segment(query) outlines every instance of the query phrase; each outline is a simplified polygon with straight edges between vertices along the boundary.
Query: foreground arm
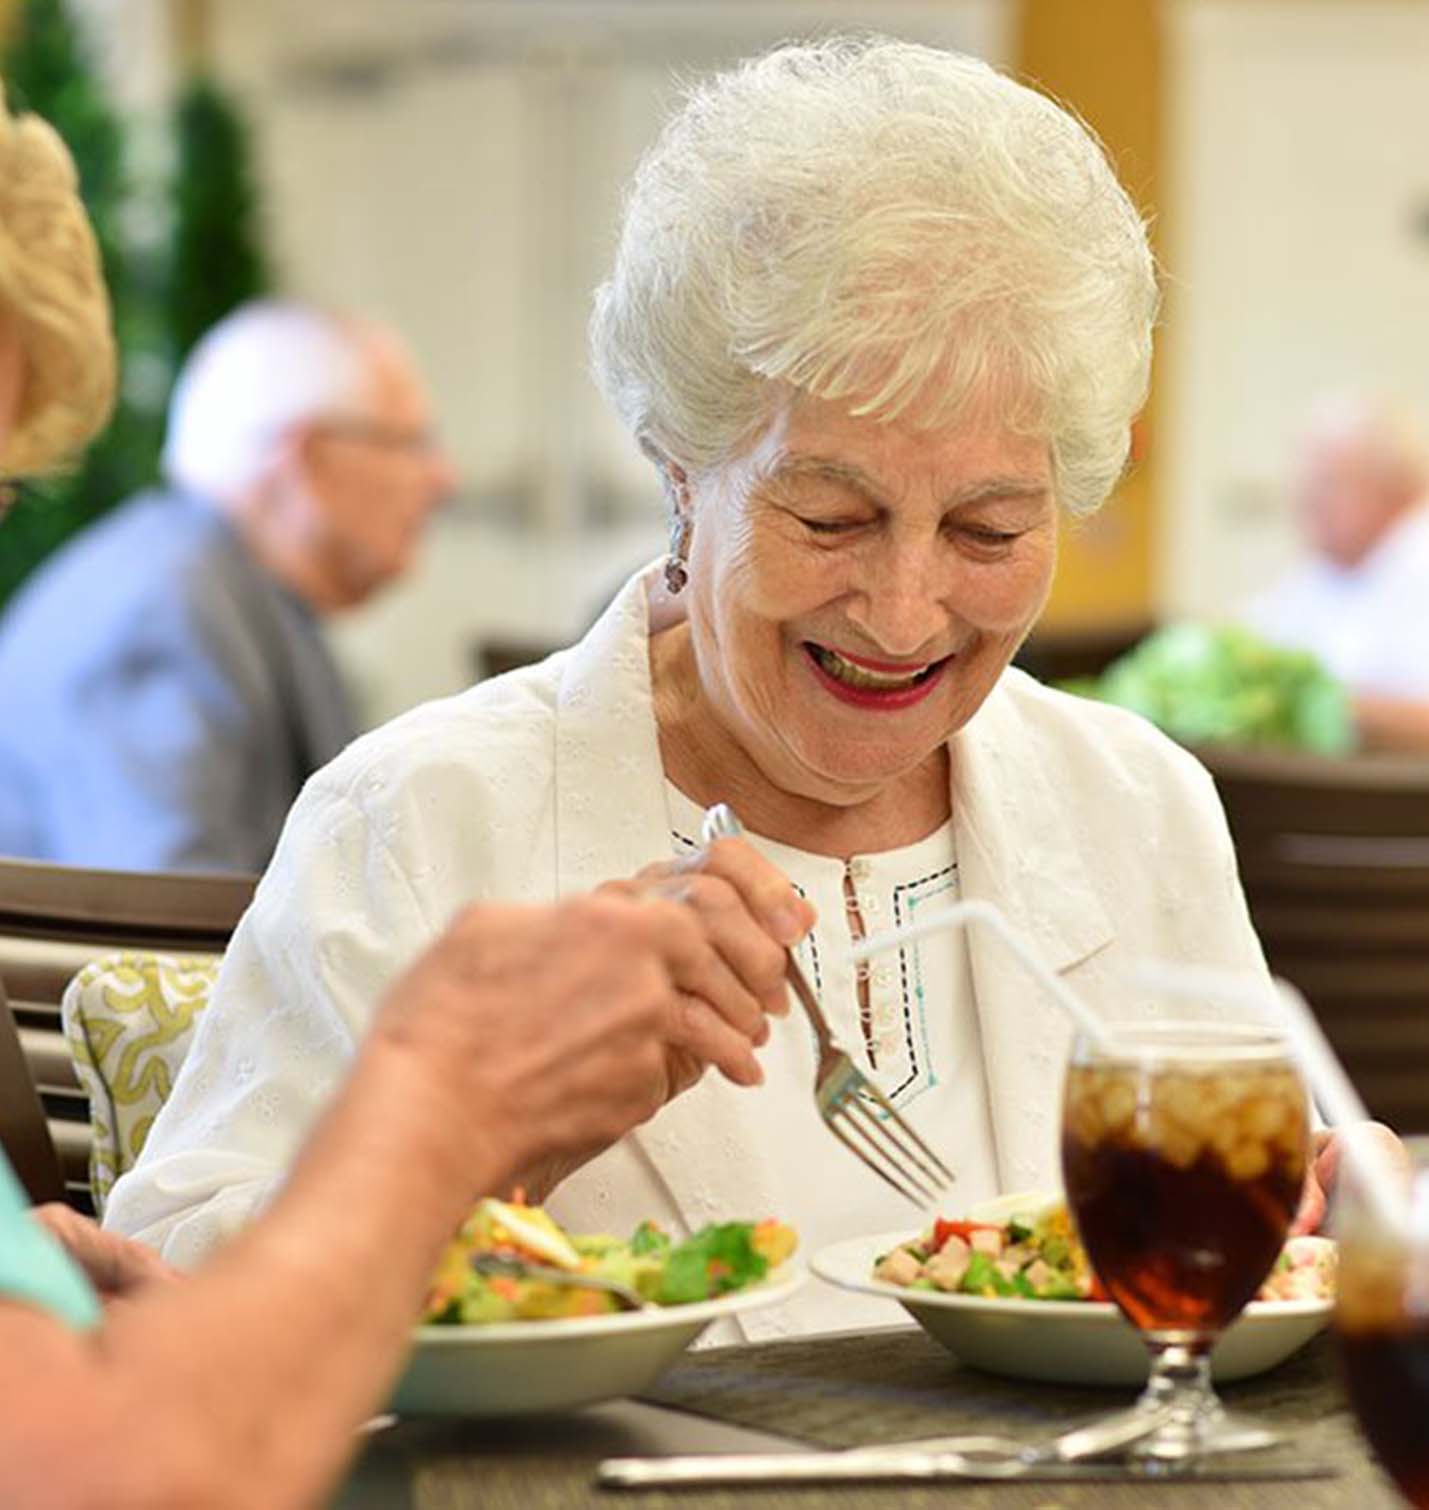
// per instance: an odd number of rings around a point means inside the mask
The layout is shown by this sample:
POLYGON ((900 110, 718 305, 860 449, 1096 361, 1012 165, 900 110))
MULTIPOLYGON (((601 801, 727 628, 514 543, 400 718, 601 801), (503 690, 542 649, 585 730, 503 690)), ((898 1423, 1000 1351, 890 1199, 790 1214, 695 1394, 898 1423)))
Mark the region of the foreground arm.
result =
POLYGON ((355 1447, 354 1429, 379 1402, 398 1367, 438 1251, 480 1191, 498 1188, 532 1159, 616 1138, 654 1111, 664 1095, 666 1045, 675 1041, 731 1070, 744 1069, 750 1039, 679 998, 671 976, 710 949, 689 910, 607 899, 568 903, 557 909, 491 909, 470 914, 393 990, 350 1077, 267 1214, 192 1278, 153 1287, 112 1308, 97 1333, 77 1336, 35 1310, 0 1304, 0 1503, 64 1507, 260 1506, 272 1510, 318 1501, 355 1447), (85 1421, 84 1451, 76 1450, 76 1419, 85 1421))

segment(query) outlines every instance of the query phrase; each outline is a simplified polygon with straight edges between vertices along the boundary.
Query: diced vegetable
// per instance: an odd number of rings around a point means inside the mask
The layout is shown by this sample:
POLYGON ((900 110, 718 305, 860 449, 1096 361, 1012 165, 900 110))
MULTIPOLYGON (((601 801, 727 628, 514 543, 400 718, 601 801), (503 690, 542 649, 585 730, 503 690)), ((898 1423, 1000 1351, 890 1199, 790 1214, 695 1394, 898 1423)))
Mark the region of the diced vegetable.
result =
POLYGON ((969 1241, 974 1232, 980 1230, 997 1232, 1001 1229, 995 1224, 970 1221, 937 1219, 934 1225, 932 1236, 932 1247, 934 1251, 940 1250, 949 1237, 957 1237, 965 1242, 969 1241))

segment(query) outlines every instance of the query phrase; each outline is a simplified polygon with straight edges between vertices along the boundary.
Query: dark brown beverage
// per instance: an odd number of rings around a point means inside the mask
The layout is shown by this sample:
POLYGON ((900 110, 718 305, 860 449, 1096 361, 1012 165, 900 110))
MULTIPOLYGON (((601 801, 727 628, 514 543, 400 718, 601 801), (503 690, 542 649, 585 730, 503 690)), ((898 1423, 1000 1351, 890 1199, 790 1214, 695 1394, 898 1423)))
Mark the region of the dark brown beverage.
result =
POLYGON ((1406 1321, 1400 1328, 1341 1333, 1340 1346, 1348 1391, 1359 1423, 1385 1468, 1407 1499, 1421 1510, 1429 1510, 1429 1317, 1406 1321))
POLYGON ((1108 1294, 1144 1333, 1175 1333, 1206 1349, 1252 1297, 1279 1254, 1300 1199, 1307 1159, 1306 1104, 1300 1080, 1288 1066, 1260 1064, 1206 1068, 1111 1063, 1073 1067, 1068 1074, 1064 1119, 1063 1168, 1069 1204, 1090 1260, 1108 1294))
POLYGON ((1416 1264, 1404 1249, 1357 1242, 1353 1237, 1345 1245, 1336 1326, 1348 1392, 1361 1427, 1388 1473, 1411 1504, 1429 1510, 1429 1312, 1424 1311, 1426 1257, 1420 1254, 1416 1264))

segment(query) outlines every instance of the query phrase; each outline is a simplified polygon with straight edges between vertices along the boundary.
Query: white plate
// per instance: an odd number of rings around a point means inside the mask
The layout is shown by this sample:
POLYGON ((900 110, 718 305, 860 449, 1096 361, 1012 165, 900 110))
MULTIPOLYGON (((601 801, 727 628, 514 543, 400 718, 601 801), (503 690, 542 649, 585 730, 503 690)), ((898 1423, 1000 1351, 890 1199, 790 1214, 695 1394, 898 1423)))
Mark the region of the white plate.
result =
MULTIPOLYGON (((907 1229, 843 1241, 822 1249, 810 1261, 817 1276, 845 1289, 897 1301, 934 1337, 961 1361, 1000 1375, 1061 1383, 1132 1386, 1146 1382, 1148 1354, 1138 1334, 1113 1305, 1105 1302, 1005 1299, 906 1289, 871 1278, 876 1259, 910 1236, 907 1229)), ((1334 1305, 1328 1300, 1253 1302, 1216 1345, 1212 1358, 1215 1379, 1225 1383, 1264 1372, 1288 1358, 1326 1326, 1334 1305)))
POLYGON ((755 1286, 713 1300, 652 1310, 563 1319, 508 1322, 477 1326, 440 1325, 416 1328, 407 1367, 393 1394, 391 1409, 405 1415, 513 1416, 565 1410, 636 1393, 650 1385, 707 1326, 722 1318, 787 1299, 807 1278, 801 1263, 789 1262, 755 1286))

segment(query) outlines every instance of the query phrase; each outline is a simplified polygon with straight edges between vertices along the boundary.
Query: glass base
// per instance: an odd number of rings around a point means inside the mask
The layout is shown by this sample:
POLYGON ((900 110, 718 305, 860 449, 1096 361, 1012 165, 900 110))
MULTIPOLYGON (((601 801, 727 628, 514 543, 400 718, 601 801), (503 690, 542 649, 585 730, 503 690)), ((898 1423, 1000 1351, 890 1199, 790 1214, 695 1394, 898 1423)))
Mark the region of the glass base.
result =
MULTIPOLYGON (((1209 1407, 1188 1414, 1174 1408, 1167 1420, 1128 1448, 1128 1457, 1148 1467, 1163 1466, 1168 1469, 1207 1456, 1261 1450, 1278 1445, 1283 1435, 1251 1417, 1226 1411, 1213 1397, 1209 1407)), ((1159 1405, 1149 1408, 1159 1411, 1159 1405)))
POLYGON ((1133 1417, 1160 1416, 1160 1423, 1128 1447, 1128 1457, 1150 1468, 1160 1466, 1168 1470, 1202 1457, 1264 1449, 1281 1443, 1283 1435, 1253 1418, 1227 1411, 1211 1387, 1208 1349, 1148 1336, 1153 1353, 1153 1366, 1148 1385, 1129 1415, 1133 1417))

